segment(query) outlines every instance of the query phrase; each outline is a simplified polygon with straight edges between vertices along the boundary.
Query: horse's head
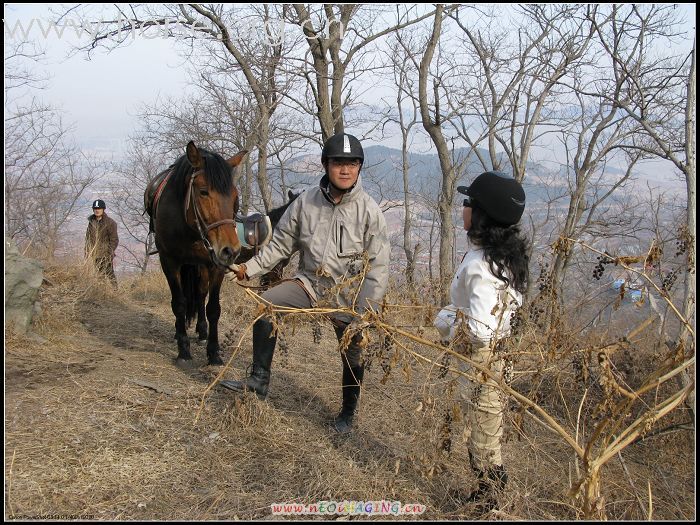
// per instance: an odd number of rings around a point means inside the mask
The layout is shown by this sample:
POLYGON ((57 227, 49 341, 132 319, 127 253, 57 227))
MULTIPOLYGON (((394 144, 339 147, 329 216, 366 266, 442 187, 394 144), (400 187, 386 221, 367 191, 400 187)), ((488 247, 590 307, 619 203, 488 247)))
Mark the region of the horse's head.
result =
POLYGON ((185 202, 187 222, 199 232, 202 242, 209 252, 213 262, 222 266, 228 266, 232 264, 239 253, 241 248, 236 229, 234 218, 238 210, 238 192, 233 182, 232 168, 239 164, 247 152, 243 151, 227 161, 219 155, 197 147, 191 140, 186 147, 187 158, 193 169, 186 183, 188 187, 185 202))

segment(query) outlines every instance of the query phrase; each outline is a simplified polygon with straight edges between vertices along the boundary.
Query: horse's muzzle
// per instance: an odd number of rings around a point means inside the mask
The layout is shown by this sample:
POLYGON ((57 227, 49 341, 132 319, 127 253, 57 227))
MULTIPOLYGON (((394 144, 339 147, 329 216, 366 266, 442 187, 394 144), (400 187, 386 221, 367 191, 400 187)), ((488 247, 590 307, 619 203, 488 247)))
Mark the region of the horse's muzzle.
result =
POLYGON ((224 266, 229 266, 233 264, 236 258, 240 252, 240 250, 235 250, 227 246, 221 249, 217 255, 221 264, 224 266))

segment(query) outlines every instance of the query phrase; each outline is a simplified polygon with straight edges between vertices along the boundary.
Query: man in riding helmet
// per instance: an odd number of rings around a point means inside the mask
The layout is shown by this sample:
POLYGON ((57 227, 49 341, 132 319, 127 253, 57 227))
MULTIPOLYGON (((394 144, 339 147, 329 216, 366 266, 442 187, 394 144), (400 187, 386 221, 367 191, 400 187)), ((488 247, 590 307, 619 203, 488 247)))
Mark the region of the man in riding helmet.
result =
POLYGON ((85 253, 86 257, 92 259, 98 271, 110 279, 115 288, 117 284, 113 266, 113 261, 119 241, 116 222, 105 213, 106 205, 102 199, 97 199, 92 202, 93 214, 88 217, 88 226, 86 231, 85 244, 85 253))
MULTIPOLYGON (((364 159, 363 149, 357 137, 344 133, 339 133, 326 140, 321 158, 325 173, 318 187, 305 191, 290 206, 276 227, 271 241, 258 255, 240 267, 236 275, 240 281, 269 271, 280 261, 287 259, 296 251, 300 251, 300 267, 293 279, 284 281, 262 294, 263 299, 277 306, 308 308, 313 306, 350 307, 360 316, 369 308, 376 309, 381 302, 387 287, 390 250, 385 221, 381 209, 362 187, 360 172, 364 159), (366 271, 364 279, 347 280, 366 271), (369 267, 364 268, 365 256, 369 267)), ((276 339, 272 322, 264 317, 253 326, 253 361, 251 373, 244 381, 222 381, 222 386, 238 391, 255 391, 260 398, 266 398, 270 377, 270 370, 276 339)), ((334 428, 341 433, 351 432, 364 372, 360 343, 362 336, 358 332, 342 355, 342 409, 334 421, 334 428)), ((336 314, 332 319, 339 342, 353 318, 349 315, 336 314)))

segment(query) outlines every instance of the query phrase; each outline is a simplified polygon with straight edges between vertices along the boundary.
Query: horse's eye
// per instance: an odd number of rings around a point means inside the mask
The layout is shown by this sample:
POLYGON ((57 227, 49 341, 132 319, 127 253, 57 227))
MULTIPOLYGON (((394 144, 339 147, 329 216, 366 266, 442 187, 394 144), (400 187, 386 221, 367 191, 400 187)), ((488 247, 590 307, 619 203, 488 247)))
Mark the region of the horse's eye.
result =
POLYGON ((209 194, 209 192, 208 191, 203 189, 204 190, 200 190, 200 195, 203 196, 208 196, 209 194))

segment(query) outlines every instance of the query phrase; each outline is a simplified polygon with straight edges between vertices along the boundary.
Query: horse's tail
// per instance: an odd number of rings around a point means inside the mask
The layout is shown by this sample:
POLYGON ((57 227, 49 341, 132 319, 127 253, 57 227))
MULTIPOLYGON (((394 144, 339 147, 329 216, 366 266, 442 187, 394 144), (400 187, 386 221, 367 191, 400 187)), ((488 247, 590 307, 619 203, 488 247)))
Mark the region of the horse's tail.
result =
POLYGON ((195 318, 198 311, 198 306, 197 302, 199 282, 200 278, 198 268, 197 266, 189 265, 183 265, 181 268, 181 282, 182 288, 186 301, 186 318, 188 326, 195 318))

